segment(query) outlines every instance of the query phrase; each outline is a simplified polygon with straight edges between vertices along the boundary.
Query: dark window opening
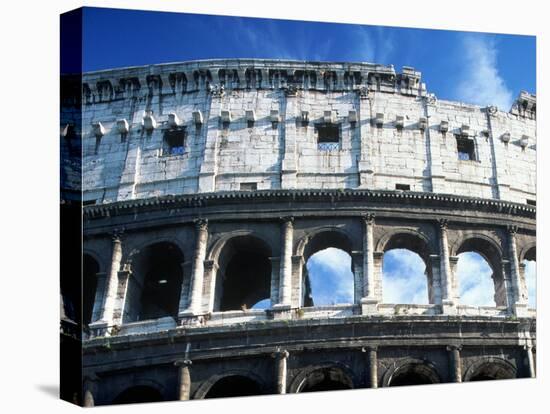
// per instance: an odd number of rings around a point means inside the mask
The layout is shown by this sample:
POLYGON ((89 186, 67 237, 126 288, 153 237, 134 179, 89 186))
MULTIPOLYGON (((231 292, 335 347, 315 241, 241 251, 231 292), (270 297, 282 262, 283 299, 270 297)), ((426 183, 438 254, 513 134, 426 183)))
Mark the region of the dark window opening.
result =
POLYGON ((180 155, 184 154, 185 139, 186 135, 185 132, 185 127, 166 130, 164 134, 164 140, 163 155, 180 155))
POLYGON ((327 151, 336 150, 340 149, 341 138, 340 127, 334 124, 325 124, 319 124, 315 126, 317 134, 318 149, 323 151, 327 151))
POLYGON ((395 187, 396 190, 409 191, 410 191, 410 185, 406 184, 396 184, 395 187))
POLYGON ((527 198, 526 203, 529 205, 536 206, 536 200, 528 199, 527 198))
POLYGON ((90 199, 92 200, 83 200, 83 206, 95 205, 96 204, 96 200, 94 199, 90 199))
POLYGON ((471 161, 475 160, 475 148, 474 141, 470 139, 462 137, 457 135, 456 138, 457 143, 458 159, 460 160, 471 161))
POLYGON ((257 183, 253 182, 249 182, 251 183, 240 183, 240 190, 243 191, 253 191, 257 190, 257 183))
POLYGON ((410 363, 398 369, 392 376, 389 383, 389 387, 428 384, 439 383, 440 381, 438 376, 432 368, 425 364, 419 363, 410 363))

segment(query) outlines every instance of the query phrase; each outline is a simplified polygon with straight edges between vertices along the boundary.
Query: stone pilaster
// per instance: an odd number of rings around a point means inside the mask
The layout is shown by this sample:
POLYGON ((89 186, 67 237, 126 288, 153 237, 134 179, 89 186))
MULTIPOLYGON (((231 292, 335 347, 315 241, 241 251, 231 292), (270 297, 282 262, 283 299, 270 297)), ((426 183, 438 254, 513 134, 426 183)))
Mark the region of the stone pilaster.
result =
POLYGON ((269 258, 271 265, 271 276, 270 297, 272 306, 279 303, 279 294, 280 282, 279 282, 281 263, 281 257, 271 257, 269 258))
POLYGON ((378 364, 377 359, 377 354, 378 350, 376 346, 370 346, 362 348, 362 352, 366 354, 367 358, 368 370, 368 379, 370 388, 378 388, 378 372, 377 368, 378 364))
POLYGON ((95 275, 97 281, 96 290, 93 307, 92 315, 90 323, 100 320, 102 316, 103 307, 105 295, 107 282, 107 272, 100 272, 95 275))
POLYGON ((432 118, 432 113, 436 112, 437 100, 435 97, 430 95, 424 98, 424 103, 425 117, 427 120, 428 124, 424 132, 429 150, 429 162, 431 181, 432 192, 437 193, 444 193, 448 191, 445 184, 445 178, 441 156, 441 142, 443 139, 443 133, 436 129, 430 128, 430 121, 432 118))
POLYGON ((284 152, 281 169, 281 188, 296 188, 297 182, 297 171, 298 167, 296 151, 297 127, 296 128, 297 101, 297 97, 287 94, 286 97, 281 97, 281 99, 285 99, 284 112, 284 118, 277 127, 279 131, 283 130, 282 136, 284 140, 283 146, 284 152))
POLYGON ((458 383, 462 382, 462 368, 460 352, 462 347, 458 345, 450 345, 446 347, 446 348, 449 353, 450 370, 452 374, 452 378, 453 382, 457 382, 458 383))
POLYGON ((364 314, 371 314, 377 311, 378 300, 375 295, 375 274, 373 233, 375 214, 368 214, 363 217, 363 297, 361 298, 362 312, 364 314))
POLYGON ((513 311, 516 316, 527 316, 527 304, 525 292, 522 292, 522 288, 520 268, 519 260, 517 250, 516 238, 517 226, 508 226, 508 245, 509 249, 508 253, 510 261, 510 271, 511 285, 513 292, 511 296, 513 299, 513 311))
POLYGON ((371 151, 372 139, 370 138, 371 130, 370 120, 371 116, 371 102, 368 91, 366 88, 358 90, 359 100, 359 105, 358 103, 359 112, 358 116, 360 132, 360 154, 358 161, 359 187, 362 188, 374 188, 374 168, 372 162, 372 156, 371 151))
POLYGON ((291 306, 292 284, 292 261, 293 239, 293 217, 286 217, 281 219, 282 220, 281 229, 281 251, 282 253, 280 261, 279 282, 279 298, 278 303, 273 306, 274 314, 275 318, 285 317, 289 313, 291 306))
POLYGON ((183 401, 184 400, 189 400, 190 398, 191 383, 190 368, 192 361, 188 359, 181 360, 175 361, 174 365, 178 368, 178 399, 183 401))
POLYGON ((198 192, 211 192, 215 191, 215 185, 217 170, 217 163, 218 133, 219 135, 221 121, 219 116, 222 108, 222 98, 220 94, 220 97, 211 97, 210 107, 208 121, 204 127, 207 128, 206 134, 206 138, 204 146, 204 153, 199 172, 198 183, 198 192))
POLYGON ((287 360, 289 356, 289 352, 285 350, 278 350, 271 355, 275 359, 276 371, 276 384, 277 394, 286 394, 287 384, 287 360))
POLYGON ((101 310, 98 312, 100 316, 99 320, 94 322, 89 325, 93 335, 101 335, 107 333, 109 329, 113 324, 114 314, 119 282, 119 271, 121 266, 122 252, 122 244, 119 232, 112 235, 112 248, 110 268, 105 285, 103 303, 101 310))
POLYGON ((196 238, 191 281, 190 297, 189 306, 187 310, 180 314, 180 316, 185 317, 197 315, 201 314, 202 310, 202 295, 204 275, 204 264, 206 253, 208 234, 208 223, 206 219, 196 219, 195 224, 196 238))
POLYGON ((442 309, 444 314, 454 313, 456 310, 453 298, 453 290, 452 275, 450 263, 450 259, 447 233, 448 225, 448 221, 443 219, 438 221, 440 230, 440 274, 441 280, 442 302, 442 309))

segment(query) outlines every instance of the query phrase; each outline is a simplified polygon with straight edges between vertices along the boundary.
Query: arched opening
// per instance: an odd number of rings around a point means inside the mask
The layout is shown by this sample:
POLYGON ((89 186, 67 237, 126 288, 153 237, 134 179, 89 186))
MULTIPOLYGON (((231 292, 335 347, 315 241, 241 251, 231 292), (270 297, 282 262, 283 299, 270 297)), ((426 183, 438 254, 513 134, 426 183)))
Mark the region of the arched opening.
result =
POLYGON ((92 316, 96 293, 97 285, 97 274, 99 271, 99 265, 93 257, 87 254, 83 255, 83 280, 82 309, 83 325, 86 326, 92 322, 92 316))
POLYGON ((483 381, 488 380, 507 379, 511 379, 516 377, 515 372, 509 367, 503 363, 486 362, 477 367, 470 377, 469 375, 468 381, 483 381))
POLYGON ((156 389, 152 387, 148 386, 136 386, 125 390, 114 399, 112 404, 128 404, 135 403, 158 402, 163 401, 161 393, 156 389))
POLYGON ((417 385, 439 383, 440 381, 438 376, 432 368, 425 364, 421 363, 410 363, 398 368, 395 372, 394 372, 389 381, 389 387, 400 386, 417 385))
POLYGON ((458 260, 457 267, 457 278, 459 287, 460 301, 463 304, 478 306, 507 306, 507 294, 505 286, 502 279, 501 262, 501 256, 497 247, 489 241, 481 238, 471 238, 462 243, 460 247, 457 251, 458 260))
POLYGON ((316 370, 309 374, 299 388, 298 392, 308 392, 323 391, 338 390, 353 389, 353 383, 350 377, 341 369, 337 367, 330 367, 316 370))
POLYGON ((160 242, 147 247, 132 261, 132 269, 133 273, 129 283, 127 295, 127 304, 125 308, 125 322, 139 321, 171 316, 176 318, 178 314, 180 297, 182 287, 183 275, 182 265, 184 260, 183 255, 177 246, 168 242, 160 242))
POLYGON ((221 398, 230 397, 251 396, 264 394, 261 390, 260 384, 248 377, 239 375, 231 375, 223 378, 217 381, 210 389, 207 393, 204 398, 221 398))
POLYGON ((494 291, 494 283, 492 279, 493 272, 490 266, 484 258, 479 254, 475 252, 466 252, 458 255, 457 272, 459 281, 460 291, 459 289, 461 303, 466 305, 481 306, 495 306, 494 291))
POLYGON ((354 303, 354 274, 352 260, 350 254, 352 250, 351 243, 345 234, 334 231, 325 231, 315 235, 308 243, 304 250, 304 256, 305 264, 302 270, 303 296, 303 307, 354 303))
POLYGON ((528 298, 528 303, 530 308, 536 308, 537 305, 536 300, 537 287, 536 274, 536 248, 532 247, 526 253, 522 262, 523 268, 523 275, 525 282, 527 290, 528 298))
POLYGON ((407 233, 400 233, 392 236, 385 245, 382 266, 382 290, 383 302, 399 304, 425 304, 434 303, 432 287, 432 269, 430 263, 429 248, 426 242, 418 236, 407 233))
POLYGON ((214 309, 221 311, 254 309, 263 309, 271 306, 271 286, 272 264, 270 259, 271 255, 271 248, 262 240, 253 236, 238 236, 228 241, 221 252, 219 259, 220 264, 217 279, 214 309))

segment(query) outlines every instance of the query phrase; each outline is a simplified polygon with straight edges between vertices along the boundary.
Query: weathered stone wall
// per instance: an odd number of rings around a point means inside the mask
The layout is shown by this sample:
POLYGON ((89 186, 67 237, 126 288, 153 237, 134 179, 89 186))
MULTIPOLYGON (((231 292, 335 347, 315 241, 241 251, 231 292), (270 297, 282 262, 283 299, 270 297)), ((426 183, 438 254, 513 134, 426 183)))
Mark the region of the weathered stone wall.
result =
POLYGON ((362 188, 395 190, 397 184, 410 185, 410 190, 473 196, 525 203, 535 199, 536 137, 534 96, 522 94, 511 112, 440 100, 427 93, 419 73, 407 67, 400 74, 390 67, 368 64, 310 63, 291 61, 242 60, 236 61, 214 60, 103 71, 84 74, 82 126, 83 152, 83 185, 85 201, 100 203, 173 194, 240 190, 242 183, 255 185, 257 189, 302 188, 362 188), (176 125, 184 127, 186 136, 183 154, 167 155, 163 149, 163 133, 176 125), (316 125, 328 121, 340 129, 341 139, 337 148, 321 150, 318 146, 316 125), (474 160, 458 160, 456 135, 470 139, 474 144, 474 160))

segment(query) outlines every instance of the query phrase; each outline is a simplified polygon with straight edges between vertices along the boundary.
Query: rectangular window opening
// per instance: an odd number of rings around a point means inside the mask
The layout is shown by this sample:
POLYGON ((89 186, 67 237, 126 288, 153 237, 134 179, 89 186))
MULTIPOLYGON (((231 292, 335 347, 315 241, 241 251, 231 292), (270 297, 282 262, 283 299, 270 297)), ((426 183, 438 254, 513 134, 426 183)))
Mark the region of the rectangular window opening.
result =
POLYGON ((315 126, 317 134, 317 141, 319 150, 325 151, 340 150, 341 137, 340 128, 337 124, 328 124, 319 124, 315 126))
POLYGON ((475 161, 475 148, 474 141, 470 139, 457 135, 456 138, 457 143, 458 159, 466 161, 475 161))
POLYGON ((410 185, 406 184, 396 184, 395 187, 396 190, 406 191, 410 191, 410 185))
POLYGON ((536 200, 531 199, 527 199, 526 202, 529 205, 536 206, 536 200))
POLYGON ((185 132, 185 128, 181 127, 179 128, 172 129, 164 131, 163 154, 168 156, 173 155, 184 155, 185 139, 186 135, 185 132))

